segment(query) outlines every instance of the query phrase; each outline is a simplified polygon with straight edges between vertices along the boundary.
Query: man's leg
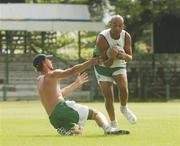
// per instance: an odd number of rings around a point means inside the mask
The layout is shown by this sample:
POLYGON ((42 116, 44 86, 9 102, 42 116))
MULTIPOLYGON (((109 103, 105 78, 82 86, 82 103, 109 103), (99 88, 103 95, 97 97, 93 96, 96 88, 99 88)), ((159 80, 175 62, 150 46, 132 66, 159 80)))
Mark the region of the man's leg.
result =
POLYGON ((130 111, 126 105, 128 100, 128 86, 127 75, 125 74, 121 74, 114 76, 114 80, 115 80, 118 86, 118 88, 120 91, 120 97, 121 111, 126 118, 127 118, 129 122, 133 124, 136 123, 137 119, 135 115, 131 112, 133 111, 130 111))
POLYGON ((99 86, 100 84, 101 91, 104 97, 105 101, 105 106, 108 113, 110 119, 112 123, 112 124, 116 125, 116 126, 113 127, 117 127, 117 125, 116 121, 115 120, 114 104, 114 97, 113 84, 112 82, 104 81, 100 81, 99 86))
POLYGON ((128 87, 127 76, 123 74, 119 74, 119 75, 114 76, 114 80, 116 81, 118 88, 120 92, 119 99, 120 97, 120 102, 121 106, 126 106, 128 99, 128 87))
POLYGON ((100 112, 92 111, 92 115, 91 119, 96 121, 97 125, 101 127, 101 129, 102 127, 106 135, 107 134, 127 134, 131 133, 127 130, 120 129, 118 128, 114 128, 110 126, 105 116, 100 112))

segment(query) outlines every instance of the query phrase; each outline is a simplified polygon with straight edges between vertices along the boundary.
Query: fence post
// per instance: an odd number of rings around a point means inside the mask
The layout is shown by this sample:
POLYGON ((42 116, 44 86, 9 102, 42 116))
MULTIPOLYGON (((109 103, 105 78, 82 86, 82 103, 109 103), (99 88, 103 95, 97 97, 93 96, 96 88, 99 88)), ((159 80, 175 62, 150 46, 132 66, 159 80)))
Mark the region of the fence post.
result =
POLYGON ((166 100, 168 101, 170 97, 170 85, 167 81, 166 86, 166 100))
POLYGON ((6 45, 7 48, 6 49, 5 62, 5 79, 3 89, 3 101, 6 101, 7 99, 7 85, 9 81, 9 69, 8 71, 9 65, 9 57, 8 52, 8 48, 6 45))
POLYGON ((6 48, 5 63, 5 80, 3 90, 3 101, 6 101, 7 99, 7 86, 9 82, 9 56, 10 42, 10 32, 8 31, 6 31, 6 48))
POLYGON ((170 84, 171 74, 170 69, 168 66, 165 73, 165 78, 166 84, 165 89, 166 87, 166 100, 168 101, 170 98, 170 84))

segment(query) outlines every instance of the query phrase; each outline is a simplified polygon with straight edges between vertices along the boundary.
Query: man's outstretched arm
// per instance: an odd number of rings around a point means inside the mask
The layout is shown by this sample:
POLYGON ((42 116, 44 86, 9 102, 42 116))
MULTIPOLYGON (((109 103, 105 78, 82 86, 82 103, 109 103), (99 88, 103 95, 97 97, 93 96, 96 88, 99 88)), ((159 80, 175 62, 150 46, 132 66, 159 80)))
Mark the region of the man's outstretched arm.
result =
POLYGON ((77 88, 81 86, 83 84, 88 81, 88 74, 85 72, 79 75, 78 76, 74 82, 66 87, 64 87, 61 91, 62 95, 65 96, 72 92, 73 91, 77 88))
POLYGON ((51 75, 55 78, 64 78, 77 74, 75 73, 80 73, 94 65, 95 65, 100 63, 100 59, 98 58, 93 58, 89 60, 80 64, 78 64, 68 69, 62 70, 57 70, 53 71, 51 75))

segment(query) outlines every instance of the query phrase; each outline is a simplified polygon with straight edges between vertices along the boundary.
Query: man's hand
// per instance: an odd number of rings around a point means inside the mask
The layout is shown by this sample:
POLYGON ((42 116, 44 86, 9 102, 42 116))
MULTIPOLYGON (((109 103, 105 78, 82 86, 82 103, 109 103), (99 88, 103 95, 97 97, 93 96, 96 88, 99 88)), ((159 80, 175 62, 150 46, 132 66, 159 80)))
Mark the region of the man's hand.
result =
POLYGON ((91 58, 91 60, 90 60, 92 64, 93 65, 102 64, 102 62, 103 62, 101 57, 93 57, 95 58, 91 58))
POLYGON ((117 59, 125 60, 126 56, 126 52, 125 54, 124 50, 119 50, 118 52, 117 59))
POLYGON ((71 131, 72 135, 77 135, 82 134, 83 128, 76 124, 75 125, 72 129, 71 127, 71 131))
POLYGON ((88 75, 85 71, 84 73, 78 75, 75 81, 71 84, 66 87, 64 87, 61 91, 62 95, 65 96, 67 95, 79 87, 83 84, 88 81, 88 75))
POLYGON ((116 47, 111 47, 113 48, 109 48, 107 51, 107 56, 112 59, 114 60, 117 59, 125 60, 126 56, 126 54, 124 50, 125 49, 123 49, 116 47))
POLYGON ((78 75, 75 81, 78 85, 79 86, 80 86, 86 82, 88 82, 88 74, 86 72, 82 72, 84 73, 78 75))
POLYGON ((108 57, 109 58, 113 59, 117 59, 118 52, 118 48, 116 47, 111 47, 113 48, 108 48, 107 52, 106 53, 108 57))

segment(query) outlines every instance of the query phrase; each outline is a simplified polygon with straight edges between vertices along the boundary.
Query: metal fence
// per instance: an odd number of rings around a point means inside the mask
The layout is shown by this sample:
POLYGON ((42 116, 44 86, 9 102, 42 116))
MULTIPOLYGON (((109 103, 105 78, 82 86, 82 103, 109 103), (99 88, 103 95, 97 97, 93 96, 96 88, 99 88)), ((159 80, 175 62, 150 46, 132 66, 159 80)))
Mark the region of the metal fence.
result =
MULTIPOLYGON (((139 59, 135 58, 132 62, 128 64, 127 70, 128 74, 129 94, 129 100, 140 100, 144 101, 149 100, 167 100, 176 98, 180 98, 180 65, 179 61, 174 57, 175 61, 172 59, 166 60, 156 56, 157 59, 154 61, 146 59, 139 59), (163 59, 163 63, 161 62, 163 59)), ((6 56, 2 55, 0 57, 0 100, 29 100, 34 99, 38 96, 36 88, 36 79, 37 75, 34 71, 32 64, 32 55, 25 55, 9 56, 8 62, 6 62, 6 56)), ((99 100, 103 99, 95 78, 94 74, 93 69, 88 70, 89 74, 89 83, 85 84, 69 97, 76 97, 76 99, 90 101, 95 100, 99 100)), ((65 86, 73 81, 76 77, 72 77, 67 80, 62 80, 62 85, 65 86)), ((57 60, 56 59, 55 63, 58 68, 68 68, 64 64, 57 60)), ((115 89, 115 95, 118 95, 116 85, 114 85, 115 89)))

